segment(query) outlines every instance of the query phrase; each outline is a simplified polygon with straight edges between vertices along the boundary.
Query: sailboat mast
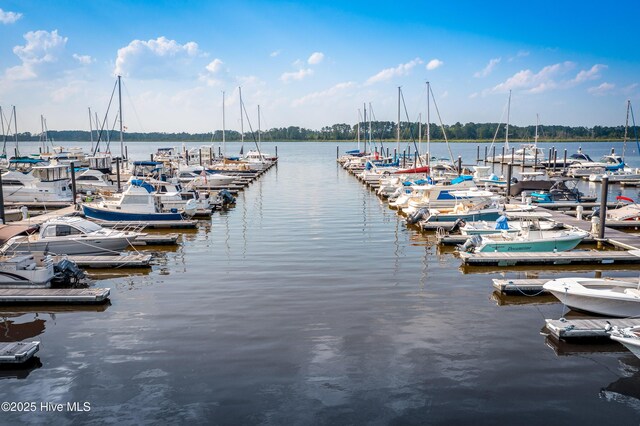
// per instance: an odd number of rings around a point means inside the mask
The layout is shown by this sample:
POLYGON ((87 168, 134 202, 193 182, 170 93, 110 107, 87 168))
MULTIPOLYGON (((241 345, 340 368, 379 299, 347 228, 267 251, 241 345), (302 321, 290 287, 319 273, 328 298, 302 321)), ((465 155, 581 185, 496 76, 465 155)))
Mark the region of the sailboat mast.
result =
POLYGON ((536 149, 537 147, 538 140, 539 136, 538 134, 539 120, 539 114, 536 114, 536 123, 535 132, 534 145, 536 149))
POLYGON ((225 93, 223 90, 222 95, 222 136, 223 152, 223 156, 226 156, 226 135, 225 114, 225 93))
POLYGON ((257 130, 258 136, 258 141, 259 151, 261 151, 261 132, 260 113, 260 105, 257 106, 258 118, 258 132, 257 130))
POLYGON ((3 139, 3 146, 2 155, 6 157, 6 140, 7 136, 5 132, 4 121, 4 116, 2 111, 2 107, 0 105, 0 122, 2 131, 3 139))
POLYGON ((88 107, 89 120, 90 126, 90 136, 91 148, 91 152, 93 152, 93 127, 92 118, 91 109, 92 108, 88 107))
MULTIPOLYGON (((358 118, 357 125, 357 144, 358 150, 360 153, 360 124, 361 118, 360 111, 358 108, 358 115, 357 120, 358 118)), ((4 134, 4 131, 3 132, 4 134)))
POLYGON ((244 140, 243 113, 243 109, 241 91, 241 87, 237 88, 239 89, 240 111, 241 134, 241 154, 243 154, 244 140))
POLYGON ((422 135, 422 128, 421 113, 419 113, 418 122, 419 120, 419 135, 418 148, 418 152, 417 156, 419 157, 421 153, 422 135))
POLYGON ((510 113, 511 93, 511 89, 509 92, 508 104, 507 113, 507 117, 505 133, 505 151, 509 151, 509 131, 510 113))
POLYGON ((368 124, 369 138, 369 142, 370 150, 371 150, 373 146, 372 135, 372 110, 371 103, 369 103, 369 120, 368 124))
POLYGON ((398 115, 397 128, 397 152, 399 152, 400 134, 400 130, 401 110, 401 88, 402 87, 398 86, 398 106, 397 111, 398 115))
MULTIPOLYGON (((366 128, 365 126, 364 145, 364 153, 366 156, 367 152, 367 141, 366 128)), ((366 125, 367 119, 367 113, 366 102, 363 106, 364 110, 364 122, 366 125)))
POLYGON ((630 100, 628 100, 627 103, 627 107, 626 118, 624 135, 623 144, 622 159, 624 160, 626 150, 626 146, 628 135, 629 113, 630 115, 630 100))
POLYGON ((13 107, 14 124, 15 138, 15 154, 17 158, 19 156, 18 139, 17 121, 17 117, 15 105, 13 107))
POLYGON ((121 85, 121 77, 119 74, 118 79, 118 84, 119 106, 119 111, 120 133, 120 146, 121 150, 120 154, 121 158, 124 158, 124 154, 123 133, 123 129, 122 110, 122 106, 121 85))
POLYGON ((426 128, 427 138, 427 153, 426 151, 427 157, 427 165, 429 168, 429 174, 430 172, 430 160, 431 156, 430 147, 430 82, 427 81, 427 117, 426 122, 427 130, 426 128))

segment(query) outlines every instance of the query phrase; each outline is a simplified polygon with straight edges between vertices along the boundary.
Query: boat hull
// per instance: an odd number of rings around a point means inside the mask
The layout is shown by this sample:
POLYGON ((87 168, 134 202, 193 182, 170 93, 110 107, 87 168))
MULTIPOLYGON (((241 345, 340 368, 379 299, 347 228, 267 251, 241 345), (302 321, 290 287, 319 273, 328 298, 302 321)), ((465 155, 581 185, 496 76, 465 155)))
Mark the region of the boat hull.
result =
POLYGON ((580 236, 552 239, 528 241, 504 241, 488 242, 476 250, 476 252, 548 252, 567 251, 574 248, 583 240, 584 236, 580 236))
POLYGON ((83 211, 85 216, 94 219, 109 221, 121 221, 125 222, 130 221, 176 221, 183 220, 181 213, 132 213, 99 208, 83 205, 83 211))

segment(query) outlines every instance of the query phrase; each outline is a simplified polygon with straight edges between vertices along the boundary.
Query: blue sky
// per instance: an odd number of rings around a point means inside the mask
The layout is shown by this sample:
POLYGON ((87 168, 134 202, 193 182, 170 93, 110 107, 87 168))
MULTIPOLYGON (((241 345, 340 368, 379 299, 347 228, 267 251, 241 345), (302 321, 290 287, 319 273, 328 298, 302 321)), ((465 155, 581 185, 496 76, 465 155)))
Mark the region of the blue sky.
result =
POLYGON ((509 90, 513 90, 510 122, 519 125, 533 124, 538 113, 541 124, 582 125, 624 125, 627 98, 636 106, 640 97, 640 60, 631 20, 640 10, 638 3, 622 2, 605 7, 601 3, 544 1, 532 4, 513 2, 423 2, 329 1, 308 3, 276 1, 56 1, 0 1, 0 103, 6 115, 13 104, 18 110, 18 131, 39 132, 41 114, 46 117, 49 129, 88 129, 88 107, 103 117, 117 73, 122 75, 124 124, 130 131, 207 132, 222 128, 222 91, 226 98, 226 128, 240 130, 238 85, 254 129, 257 125, 257 108, 260 104, 262 128, 292 125, 316 129, 336 123, 355 123, 364 104, 370 103, 376 119, 397 121, 397 87, 401 85, 409 119, 426 116, 426 80, 430 82, 444 123, 495 122, 503 118, 509 90))

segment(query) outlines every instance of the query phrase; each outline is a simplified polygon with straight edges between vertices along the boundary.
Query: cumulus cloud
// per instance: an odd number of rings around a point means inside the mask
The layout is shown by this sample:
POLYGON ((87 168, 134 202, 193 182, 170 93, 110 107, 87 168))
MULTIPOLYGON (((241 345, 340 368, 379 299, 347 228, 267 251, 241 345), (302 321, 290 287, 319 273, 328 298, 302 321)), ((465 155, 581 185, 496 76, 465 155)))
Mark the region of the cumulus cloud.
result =
POLYGON ((324 58, 324 54, 320 52, 315 52, 309 57, 307 62, 312 65, 314 65, 318 64, 322 62, 324 58))
POLYGON ((68 39, 67 37, 61 37, 56 30, 50 32, 42 30, 28 32, 23 36, 26 41, 26 45, 18 45, 13 48, 14 54, 22 61, 21 65, 15 66, 6 70, 6 75, 9 80, 25 80, 37 78, 41 73, 45 73, 53 69, 55 64, 63 53, 68 39))
POLYGON ((540 93, 558 87, 559 85, 557 78, 571 69, 575 67, 575 64, 569 61, 546 66, 536 73, 529 69, 525 70, 521 70, 505 81, 488 90, 489 92, 498 93, 503 93, 512 90, 521 90, 530 93, 540 93))
POLYGON ((355 86, 356 86, 354 82, 343 82, 335 85, 328 89, 323 91, 313 92, 293 101, 291 105, 295 107, 319 101, 324 99, 333 97, 346 90, 355 86))
MULTIPOLYGON (((482 95, 493 93, 504 93, 510 90, 518 90, 524 93, 535 94, 553 90, 568 89, 589 81, 598 80, 601 76, 600 72, 608 67, 602 64, 595 64, 589 69, 579 71, 572 79, 567 75, 571 70, 575 68, 576 64, 570 61, 544 66, 540 71, 534 73, 531 69, 521 70, 503 82, 489 89, 482 91, 482 95)), ((603 86, 603 90, 608 90, 607 86, 603 86)))
POLYGON ((86 65, 90 64, 95 61, 94 60, 91 56, 87 55, 79 55, 75 53, 72 56, 73 58, 81 64, 86 65))
POLYGON ((603 82, 603 83, 597 86, 591 87, 587 89, 588 93, 589 93, 596 96, 602 96, 606 95, 610 93, 615 89, 615 85, 607 82, 603 82))
POLYGON ((364 85, 369 85, 384 81, 386 81, 398 76, 408 75, 412 69, 417 65, 423 63, 423 62, 420 58, 416 58, 411 61, 405 64, 401 64, 394 68, 388 68, 381 71, 367 79, 364 85))
POLYGON ((222 84, 224 77, 226 74, 226 70, 224 66, 224 62, 217 58, 207 64, 205 68, 205 72, 199 75, 199 80, 203 82, 209 86, 216 86, 222 84))
POLYGON ((198 44, 194 42, 189 42, 181 44, 174 40, 170 40, 162 36, 148 41, 138 40, 133 40, 125 47, 118 49, 114 72, 117 75, 122 75, 134 78, 145 79, 178 79, 188 76, 191 63, 196 56, 200 53, 198 44))
POLYGON ((434 70, 440 67, 444 64, 444 62, 438 59, 432 59, 427 63, 426 68, 428 71, 434 70))
POLYGON ((222 69, 223 63, 220 59, 216 58, 206 66, 206 70, 210 72, 211 73, 217 73, 222 69))
POLYGON ((593 80, 597 79, 601 77, 600 72, 601 71, 607 68, 607 66, 602 64, 595 64, 588 70, 581 70, 571 82, 577 84, 587 81, 593 80))
POLYGON ((492 73, 492 72, 498 63, 499 64, 501 60, 500 56, 499 58, 496 58, 490 59, 489 63, 485 66, 485 68, 475 73, 474 72, 474 77, 478 78, 482 78, 487 76, 492 73))
POLYGON ((284 82, 287 82, 293 80, 301 80, 308 76, 312 75, 314 70, 310 69, 300 69, 300 70, 293 72, 286 72, 281 75, 280 80, 284 82))
POLYGON ((14 23, 18 20, 23 16, 22 13, 18 13, 14 12, 6 11, 0 8, 0 23, 5 24, 10 24, 14 23))
POLYGON ((281 50, 278 50, 271 52, 269 56, 272 57, 276 57, 280 55, 281 54, 281 50))

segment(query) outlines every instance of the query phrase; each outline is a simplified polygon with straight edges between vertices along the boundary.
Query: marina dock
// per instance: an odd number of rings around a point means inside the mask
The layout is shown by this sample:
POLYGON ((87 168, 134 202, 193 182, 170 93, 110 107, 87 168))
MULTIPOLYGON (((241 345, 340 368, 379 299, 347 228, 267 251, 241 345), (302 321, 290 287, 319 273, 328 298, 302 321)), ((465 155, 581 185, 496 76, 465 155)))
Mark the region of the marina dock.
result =
POLYGON ((0 305, 13 304, 96 304, 107 302, 110 293, 110 288, 96 288, 76 289, 71 288, 67 289, 0 289, 0 305))
POLYGON ((101 268, 124 267, 130 268, 135 267, 149 267, 152 257, 150 254, 130 254, 132 255, 98 256, 81 256, 77 255, 69 256, 56 256, 56 262, 65 258, 74 262, 80 267, 91 268, 101 268))
POLYGON ((23 363, 32 358, 35 353, 39 351, 40 341, 32 341, 30 342, 18 342, 0 343, 0 364, 18 364, 23 363))
POLYGON ((606 329, 609 326, 621 328, 640 326, 640 319, 623 319, 601 318, 592 318, 590 319, 561 319, 557 320, 549 319, 545 319, 545 326, 552 336, 558 339, 587 338, 609 338, 606 329))
POLYGON ((493 252, 471 253, 459 252, 457 253, 464 265, 475 266, 509 266, 532 265, 596 265, 619 264, 640 264, 640 252, 620 251, 596 251, 592 250, 586 251, 577 251, 572 251, 552 253, 547 252, 517 253, 505 253, 493 252))

